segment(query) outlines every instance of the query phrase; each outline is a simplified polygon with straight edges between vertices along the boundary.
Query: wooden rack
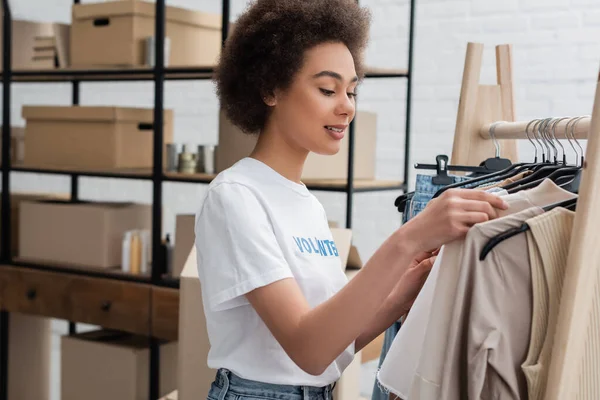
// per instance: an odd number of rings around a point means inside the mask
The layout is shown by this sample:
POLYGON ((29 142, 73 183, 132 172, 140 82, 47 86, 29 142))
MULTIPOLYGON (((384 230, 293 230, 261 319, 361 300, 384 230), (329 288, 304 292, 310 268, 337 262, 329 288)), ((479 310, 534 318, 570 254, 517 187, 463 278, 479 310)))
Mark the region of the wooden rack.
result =
MULTIPOLYGON (((590 315, 600 313, 600 250, 597 226, 600 222, 600 108, 600 82, 597 83, 592 117, 585 116, 574 127, 574 137, 588 140, 581 185, 568 257, 566 274, 560 302, 560 308, 545 396, 545 400, 588 398, 582 391, 581 372, 594 368, 594 364, 585 362, 586 355, 599 356, 586 346, 589 338, 600 333, 600 326, 592 326, 590 315)), ((459 164, 476 165, 483 159, 494 155, 494 147, 489 128, 494 124, 494 138, 502 141, 502 157, 517 161, 516 140, 528 139, 527 127, 532 121, 515 122, 513 104, 509 46, 497 46, 498 86, 477 86, 483 46, 469 43, 462 87, 458 118, 454 142, 453 163, 459 164)), ((557 123, 555 131, 558 138, 564 138, 568 118, 557 123)))
MULTIPOLYGON (((496 53, 497 85, 483 85, 479 84, 482 63, 483 45, 476 43, 469 43, 467 49, 456 126, 451 163, 463 165, 478 165, 480 161, 493 156, 495 152, 494 144, 479 134, 481 127, 496 121, 515 121, 514 100, 512 76, 512 45, 502 45, 496 46, 496 53)), ((508 140, 502 143, 502 156, 511 160, 517 160, 517 149, 515 140, 508 140)))

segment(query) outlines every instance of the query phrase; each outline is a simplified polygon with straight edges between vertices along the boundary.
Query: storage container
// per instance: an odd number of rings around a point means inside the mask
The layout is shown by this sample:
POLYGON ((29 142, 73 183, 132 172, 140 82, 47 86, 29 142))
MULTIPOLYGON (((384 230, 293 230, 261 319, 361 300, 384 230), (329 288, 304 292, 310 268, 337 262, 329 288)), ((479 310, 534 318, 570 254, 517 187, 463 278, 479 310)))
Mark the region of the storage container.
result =
POLYGON ((83 267, 111 268, 120 266, 121 260, 122 239, 124 232, 134 229, 151 229, 151 207, 147 205, 127 203, 91 202, 71 202, 63 200, 48 200, 46 201, 22 201, 20 206, 19 255, 20 259, 34 262, 83 267))
MULTIPOLYGON (((25 147, 24 164, 29 166, 44 167, 65 167, 75 169, 153 168, 153 110, 138 108, 79 106, 24 106, 22 112, 23 117, 26 121, 25 132, 25 147)), ((173 134, 173 114, 171 110, 164 110, 163 136, 164 140, 163 159, 166 164, 166 144, 172 142, 173 134)))
MULTIPOLYGON (((147 400, 149 396, 149 338, 122 332, 107 330, 98 330, 69 336, 61 336, 61 400, 105 400, 109 399, 122 400, 147 400)), ((177 371, 177 342, 162 342, 160 346, 160 396, 167 395, 176 389, 177 371)))
MULTIPOLYGON (((100 3, 78 4, 72 6, 71 63, 76 67, 111 66, 147 66, 147 41, 154 37, 155 23, 155 3, 139 1, 111 1, 100 3)), ((166 14, 165 37, 169 38, 169 50, 165 53, 170 55, 164 62, 170 66, 189 66, 193 65, 212 66, 216 64, 221 48, 221 31, 222 19, 220 15, 188 10, 182 8, 166 6, 166 14)))

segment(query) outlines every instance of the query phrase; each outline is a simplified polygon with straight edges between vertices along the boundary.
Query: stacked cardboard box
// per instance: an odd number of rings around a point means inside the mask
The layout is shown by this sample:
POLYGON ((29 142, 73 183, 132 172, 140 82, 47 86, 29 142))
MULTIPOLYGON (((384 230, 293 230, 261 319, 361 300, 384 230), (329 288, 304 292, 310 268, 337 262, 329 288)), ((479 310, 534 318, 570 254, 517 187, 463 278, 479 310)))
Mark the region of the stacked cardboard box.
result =
POLYGON ((56 44, 55 38, 52 36, 39 36, 34 39, 34 54, 32 59, 32 63, 36 69, 51 69, 56 67, 58 63, 57 57, 56 44))
MULTIPOLYGON (((22 69, 39 69, 54 68, 57 66, 66 67, 69 63, 69 38, 70 26, 66 24, 26 21, 27 20, 12 20, 12 68, 17 70, 22 69)), ((0 18, 0 54, 2 51, 2 21, 0 18)), ((2 67, 0 64, 0 71, 2 67)))

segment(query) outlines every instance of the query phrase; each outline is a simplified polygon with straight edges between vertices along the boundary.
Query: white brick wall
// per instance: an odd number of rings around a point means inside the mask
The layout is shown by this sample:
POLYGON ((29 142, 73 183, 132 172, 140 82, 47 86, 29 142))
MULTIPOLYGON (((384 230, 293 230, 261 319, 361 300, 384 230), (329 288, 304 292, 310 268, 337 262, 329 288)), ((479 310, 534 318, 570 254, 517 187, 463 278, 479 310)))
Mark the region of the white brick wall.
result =
MULTIPOLYGON (((450 153, 455 122, 466 43, 470 40, 486 44, 482 82, 495 83, 494 44, 509 43, 514 44, 514 68, 517 117, 521 119, 545 116, 590 113, 600 56, 600 1, 592 0, 417 0, 417 14, 412 126, 412 162, 431 162, 437 153, 450 153)), ((377 173, 380 178, 396 179, 402 176, 404 115, 405 80, 367 80, 359 92, 359 108, 378 112, 377 173)), ((211 82, 168 82, 166 86, 166 106, 176 111, 175 138, 177 142, 214 143, 217 137, 217 104, 211 82)), ((409 0, 363 0, 362 4, 371 7, 374 19, 367 60, 370 65, 402 68, 407 62, 409 0)), ((354 216, 355 240, 364 258, 368 258, 376 248, 399 224, 399 216, 393 207, 396 192, 356 194, 354 216)), ((87 83, 82 85, 81 104, 106 104, 152 106, 152 83, 87 83)), ((151 183, 87 178, 82 180, 81 195, 86 198, 128 199, 149 202, 151 198, 151 183)), ((21 123, 20 108, 22 104, 69 104, 70 88, 67 84, 24 85, 17 83, 14 87, 12 117, 14 122, 21 123)), ((194 211, 198 206, 198 197, 206 186, 168 183, 164 191, 165 215, 164 232, 174 232, 174 214, 194 211)), ((70 18, 70 0, 11 0, 15 18, 69 22, 70 18)), ((42 190, 65 191, 69 188, 68 178, 13 174, 12 190, 42 190)), ((317 192, 331 219, 344 223, 345 195, 317 192)), ((167 1, 169 5, 184 6, 211 12, 220 12, 220 0, 179 0, 167 1)), ((233 0, 232 15, 238 15, 246 4, 246 0, 233 0)), ((531 149, 527 142, 520 146, 524 158, 530 157, 531 149)))

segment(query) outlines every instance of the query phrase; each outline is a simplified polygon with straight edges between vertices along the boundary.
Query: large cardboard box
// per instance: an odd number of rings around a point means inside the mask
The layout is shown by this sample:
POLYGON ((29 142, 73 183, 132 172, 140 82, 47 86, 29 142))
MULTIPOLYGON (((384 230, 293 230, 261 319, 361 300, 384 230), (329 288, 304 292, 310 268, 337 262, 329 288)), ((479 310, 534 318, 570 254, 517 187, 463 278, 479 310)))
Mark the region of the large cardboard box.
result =
MULTIPOLYGON (((69 195, 32 193, 11 193, 10 197, 11 205, 11 252, 12 256, 17 256, 19 247, 19 230, 20 222, 19 224, 20 208, 21 202, 26 201, 32 201, 46 199, 61 199, 65 200, 69 199, 69 195)), ((2 219, 0 211, 0 224, 2 219)), ((0 203, 0 210, 2 208, 0 203)))
POLYGON ((85 267, 111 268, 120 266, 121 260, 123 235, 126 231, 134 229, 151 229, 151 207, 147 205, 127 203, 91 202, 71 202, 59 200, 49 200, 47 201, 25 201, 21 203, 20 211, 19 258, 35 262, 57 263, 85 267))
MULTIPOLYGON (((377 115, 371 112, 359 111, 356 116, 355 129, 354 179, 375 179, 377 115)), ((238 161, 251 153, 256 143, 257 136, 245 134, 230 121, 226 117, 222 110, 219 119, 219 140, 216 152, 216 173, 228 168, 238 161)), ((340 151, 334 155, 322 155, 310 153, 305 164, 302 176, 302 180, 317 179, 347 179, 348 163, 348 134, 342 139, 340 151)))
POLYGON ((161 398, 160 400, 178 400, 178 391, 176 390, 161 398))
POLYGON ((207 365, 208 354, 210 347, 203 305, 201 287, 198 275, 196 252, 194 245, 189 253, 180 277, 179 334, 179 350, 178 367, 179 375, 177 387, 179 400, 193 400, 206 398, 217 371, 210 369, 207 365))
POLYGON ((8 338, 9 342, 8 353, 8 399, 25 400, 31 399, 42 400, 50 400, 50 391, 52 339, 51 319, 11 312, 9 316, 9 331, 8 338))
MULTIPOLYGON (((71 61, 73 66, 139 66, 146 65, 146 40, 154 36, 155 18, 155 4, 150 2, 134 1, 110 1, 108 2, 72 5, 71 61)), ((165 38, 169 38, 169 49, 164 53, 169 66, 188 66, 192 65, 213 66, 217 62, 221 47, 221 29, 222 19, 220 15, 188 10, 176 7, 168 6, 166 12, 165 38)))
MULTIPOLYGON (((22 111, 23 117, 26 121, 25 134, 25 151, 24 164, 33 166, 54 167, 66 167, 76 169, 149 168, 153 166, 153 109, 113 107, 63 106, 24 106, 22 111)), ((163 158, 166 164, 166 144, 173 141, 173 110, 165 110, 163 132, 165 147, 163 158)))
MULTIPOLYGON (((149 341, 147 337, 122 332, 106 330, 98 330, 61 338, 61 400, 105 400, 109 399, 130 400, 147 400, 149 387, 149 341)), ((166 395, 176 389, 177 373, 177 360, 178 346, 177 342, 160 344, 160 396, 166 395)))
MULTIPOLYGON (((202 299, 201 287, 198 275, 196 249, 192 245, 180 277, 179 343, 179 370, 178 392, 179 400, 192 400, 206 397, 216 374, 216 370, 208 369, 207 362, 208 353, 210 348, 202 299)), ((358 400, 360 395, 360 375, 361 355, 359 351, 352 363, 344 372, 334 390, 334 399, 339 400, 358 400)), ((356 275, 358 269, 351 269, 348 265, 352 234, 350 229, 333 228, 332 234, 341 259, 341 265, 349 279, 356 275)))
POLYGON ((175 239, 172 276, 176 278, 180 276, 186 261, 194 244, 195 238, 195 214, 182 214, 176 216, 175 239))

